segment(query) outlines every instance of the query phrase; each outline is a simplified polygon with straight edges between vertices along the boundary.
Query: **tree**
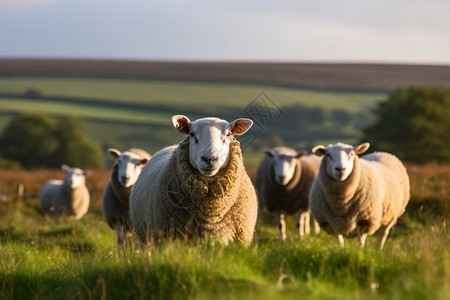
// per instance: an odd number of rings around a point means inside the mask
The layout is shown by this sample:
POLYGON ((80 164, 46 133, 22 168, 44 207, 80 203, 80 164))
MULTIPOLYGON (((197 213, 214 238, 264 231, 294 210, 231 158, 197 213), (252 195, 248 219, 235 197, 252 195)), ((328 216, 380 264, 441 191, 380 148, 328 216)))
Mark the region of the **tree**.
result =
POLYGON ((0 155, 5 159, 19 162, 22 166, 27 168, 50 167, 59 167, 61 164, 65 163, 75 167, 86 168, 100 168, 103 164, 103 155, 99 146, 88 139, 85 133, 85 128, 84 124, 81 120, 69 117, 62 119, 56 123, 48 117, 44 115, 34 114, 22 114, 13 118, 4 130, 0 140, 0 155))
POLYGON ((76 166, 82 168, 100 168, 103 164, 103 157, 101 149, 98 145, 89 140, 85 133, 85 124, 79 119, 71 117, 66 117, 57 122, 54 132, 54 135, 58 142, 58 146, 57 146, 50 162, 50 166, 55 167, 59 167, 61 163, 65 163, 71 166, 76 166))
POLYGON ((27 168, 34 167, 43 167, 47 166, 48 160, 56 148, 58 143, 52 134, 54 124, 52 120, 45 115, 29 114, 21 114, 11 120, 4 130, 0 140, 0 152, 2 157, 20 162, 22 166, 27 168))
POLYGON ((397 155, 402 159, 407 161, 419 163, 432 162, 450 162, 450 141, 449 137, 450 127, 450 90, 437 87, 412 87, 405 89, 401 88, 394 91, 385 102, 381 102, 374 111, 375 117, 375 123, 363 130, 362 140, 371 142, 373 149, 391 152, 397 155))

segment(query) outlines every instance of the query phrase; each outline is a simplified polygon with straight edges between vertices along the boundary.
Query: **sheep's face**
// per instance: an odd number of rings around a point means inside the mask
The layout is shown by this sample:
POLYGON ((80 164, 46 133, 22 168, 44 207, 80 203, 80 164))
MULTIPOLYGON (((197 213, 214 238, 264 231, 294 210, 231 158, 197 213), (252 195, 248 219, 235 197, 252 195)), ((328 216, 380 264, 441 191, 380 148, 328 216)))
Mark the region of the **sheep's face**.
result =
POLYGON ((123 187, 127 188, 135 184, 143 168, 149 159, 145 158, 142 158, 138 155, 130 151, 126 151, 122 153, 118 149, 109 148, 108 152, 112 158, 117 160, 118 169, 117 176, 118 181, 123 187))
POLYGON ((214 176, 220 169, 224 168, 228 165, 229 159, 230 139, 231 135, 242 135, 252 126, 253 122, 248 119, 238 119, 230 123, 226 121, 216 118, 204 118, 191 122, 186 116, 177 115, 171 118, 175 129, 179 132, 185 134, 190 135, 189 154, 190 165, 199 171, 203 176, 214 176))
POLYGON ((282 186, 286 186, 291 180, 294 175, 295 171, 298 161, 304 154, 304 152, 295 153, 287 153, 278 151, 275 149, 264 149, 265 153, 270 156, 273 161, 273 175, 275 180, 278 184, 282 186))
POLYGON ((325 156, 324 161, 326 164, 326 169, 328 176, 332 178, 337 181, 345 181, 349 177, 353 170, 354 163, 355 157, 359 154, 363 153, 369 148, 370 144, 368 143, 364 143, 358 146, 353 146, 340 143, 335 144, 326 146, 328 147, 318 146, 314 147, 313 152, 320 156, 323 155, 325 156))
POLYGON ((65 179, 65 184, 71 188, 71 189, 75 189, 77 188, 85 185, 85 178, 89 171, 85 171, 78 168, 70 168, 70 167, 66 165, 62 165, 61 169, 67 173, 67 175, 65 179))

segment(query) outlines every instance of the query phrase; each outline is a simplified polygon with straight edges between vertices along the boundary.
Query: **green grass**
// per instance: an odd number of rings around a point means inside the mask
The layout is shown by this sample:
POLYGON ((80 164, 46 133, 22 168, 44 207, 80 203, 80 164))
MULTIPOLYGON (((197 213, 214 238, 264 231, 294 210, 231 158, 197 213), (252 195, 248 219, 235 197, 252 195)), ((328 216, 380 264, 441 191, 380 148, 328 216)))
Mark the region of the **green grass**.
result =
POLYGON ((82 103, 56 103, 51 101, 39 100, 0 98, 0 104, 4 110, 25 112, 26 113, 35 113, 55 115, 74 115, 89 119, 112 120, 119 122, 132 120, 135 123, 141 123, 146 124, 150 123, 156 125, 163 125, 167 124, 168 114, 162 114, 158 112, 146 111, 135 109, 129 109, 125 110, 117 108, 113 108, 97 105, 99 106, 82 103))
POLYGON ((346 248, 340 248, 332 237, 324 233, 308 237, 301 241, 294 235, 294 218, 288 218, 288 240, 283 243, 278 240, 278 232, 271 216, 262 213, 258 221, 254 243, 247 248, 237 244, 226 246, 210 243, 166 242, 159 246, 140 250, 130 249, 121 252, 116 249, 114 232, 108 228, 98 210, 91 210, 82 221, 62 220, 58 222, 41 217, 34 202, 21 202, 1 206, 0 235, 0 299, 105 299, 212 299, 294 299, 300 296, 312 299, 447 299, 450 294, 450 273, 449 234, 441 219, 428 218, 427 223, 419 224, 413 214, 409 219, 413 226, 396 226, 383 251, 375 250, 374 237, 368 239, 367 248, 361 249, 354 240, 348 240, 346 248))
POLYGON ((294 88, 285 88, 260 85, 173 81, 151 80, 121 80, 77 78, 0 78, 0 93, 23 94, 30 89, 37 89, 43 97, 56 97, 60 96, 76 98, 90 98, 114 101, 164 105, 182 108, 199 106, 211 112, 218 108, 229 107, 240 109, 244 109, 246 105, 255 99, 259 93, 264 92, 279 106, 287 106, 300 103, 311 107, 316 106, 324 107, 328 109, 341 108, 353 112, 373 107, 373 104, 386 96, 386 94, 316 91, 294 88))

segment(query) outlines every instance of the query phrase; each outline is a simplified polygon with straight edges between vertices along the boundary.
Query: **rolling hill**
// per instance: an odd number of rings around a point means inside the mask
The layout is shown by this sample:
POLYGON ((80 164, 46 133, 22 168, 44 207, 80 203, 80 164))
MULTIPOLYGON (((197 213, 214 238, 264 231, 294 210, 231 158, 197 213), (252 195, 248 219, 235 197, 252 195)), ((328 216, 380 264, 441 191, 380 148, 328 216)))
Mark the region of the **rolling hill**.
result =
POLYGON ((236 116, 252 118, 256 124, 243 144, 250 147, 245 151, 249 164, 256 164, 261 156, 261 148, 281 143, 298 148, 308 149, 315 144, 337 141, 354 142, 359 138, 359 130, 371 121, 371 111, 377 102, 385 99, 388 93, 397 86, 420 85, 438 85, 450 87, 450 66, 342 64, 218 63, 69 60, 52 60, 0 59, 0 131, 14 115, 23 112, 48 114, 56 118, 69 114, 83 118, 88 124, 89 135, 104 147, 144 147, 152 153, 169 144, 176 143, 181 137, 172 131, 170 117, 175 114, 186 114, 192 119, 212 115, 230 120, 236 116), (338 114, 345 119, 339 124, 332 118, 338 114))

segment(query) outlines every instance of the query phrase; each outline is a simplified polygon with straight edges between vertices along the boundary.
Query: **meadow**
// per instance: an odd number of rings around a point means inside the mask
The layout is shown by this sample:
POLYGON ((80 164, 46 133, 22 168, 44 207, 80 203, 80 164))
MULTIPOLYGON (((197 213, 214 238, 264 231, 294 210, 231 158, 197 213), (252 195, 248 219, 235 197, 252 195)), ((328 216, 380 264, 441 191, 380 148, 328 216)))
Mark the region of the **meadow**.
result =
MULTIPOLYGON (((448 182, 450 166, 440 165, 408 165, 412 186, 412 197, 405 214, 391 233, 384 250, 380 251, 375 248, 375 237, 369 238, 365 248, 361 249, 355 240, 350 240, 344 248, 340 248, 334 238, 322 232, 299 240, 294 231, 294 217, 288 218, 288 239, 284 243, 280 241, 273 217, 265 212, 260 212, 253 243, 247 248, 237 244, 226 246, 211 243, 168 241, 159 246, 138 250, 134 245, 134 239, 125 251, 119 251, 115 244, 115 234, 103 220, 101 212, 101 194, 109 175, 109 170, 94 170, 88 181, 92 199, 90 210, 84 218, 77 221, 63 220, 57 221, 45 218, 39 212, 37 195, 42 183, 51 178, 63 178, 63 172, 55 170, 12 171, 1 170, 0 175, 0 187, 2 203, 0 203, 0 299, 7 299, 273 299, 292 299, 300 297, 310 299, 447 299, 450 295, 450 239, 447 226, 450 197, 448 182), (15 191, 19 182, 25 185, 24 195, 18 200, 15 191)), ((249 169, 248 173, 254 178, 255 169, 249 169)))
MULTIPOLYGON (((287 218, 288 237, 285 242, 280 242, 274 217, 260 210, 253 243, 248 247, 237 244, 225 246, 210 242, 165 241, 162 245, 146 248, 136 248, 134 236, 126 250, 117 250, 115 234, 104 222, 101 211, 101 195, 110 174, 109 169, 93 170, 87 182, 91 195, 90 211, 79 221, 47 219, 39 213, 38 192, 45 180, 64 177, 60 170, 0 170, 0 299, 339 299, 450 299, 450 239, 447 226, 450 201, 450 165, 411 165, 406 166, 410 175, 412 197, 405 213, 391 233, 382 252, 375 248, 375 237, 369 237, 363 250, 353 239, 348 241, 345 248, 340 248, 336 240, 323 232, 300 240, 295 233, 295 216, 287 218), (24 186, 24 194, 19 197, 16 190, 20 183, 24 186)), ((17 113, 23 112, 48 114, 55 118, 67 115, 81 117, 86 123, 89 136, 104 147, 142 147, 153 153, 166 145, 175 143, 181 139, 173 130, 170 119, 173 114, 184 114, 193 119, 209 114, 229 119, 248 116, 249 108, 259 108, 268 101, 267 111, 286 112, 298 106, 324 109, 326 119, 321 127, 280 126, 273 120, 255 118, 254 139, 244 151, 245 165, 252 180, 262 156, 261 148, 274 141, 270 136, 277 133, 293 146, 308 149, 312 144, 338 141, 355 142, 359 137, 359 129, 353 124, 338 127, 329 120, 331 111, 337 109, 368 119, 371 110, 395 87, 411 84, 448 84, 449 67, 310 64, 300 65, 280 64, 188 64, 95 61, 0 60, 0 132, 17 113)))

